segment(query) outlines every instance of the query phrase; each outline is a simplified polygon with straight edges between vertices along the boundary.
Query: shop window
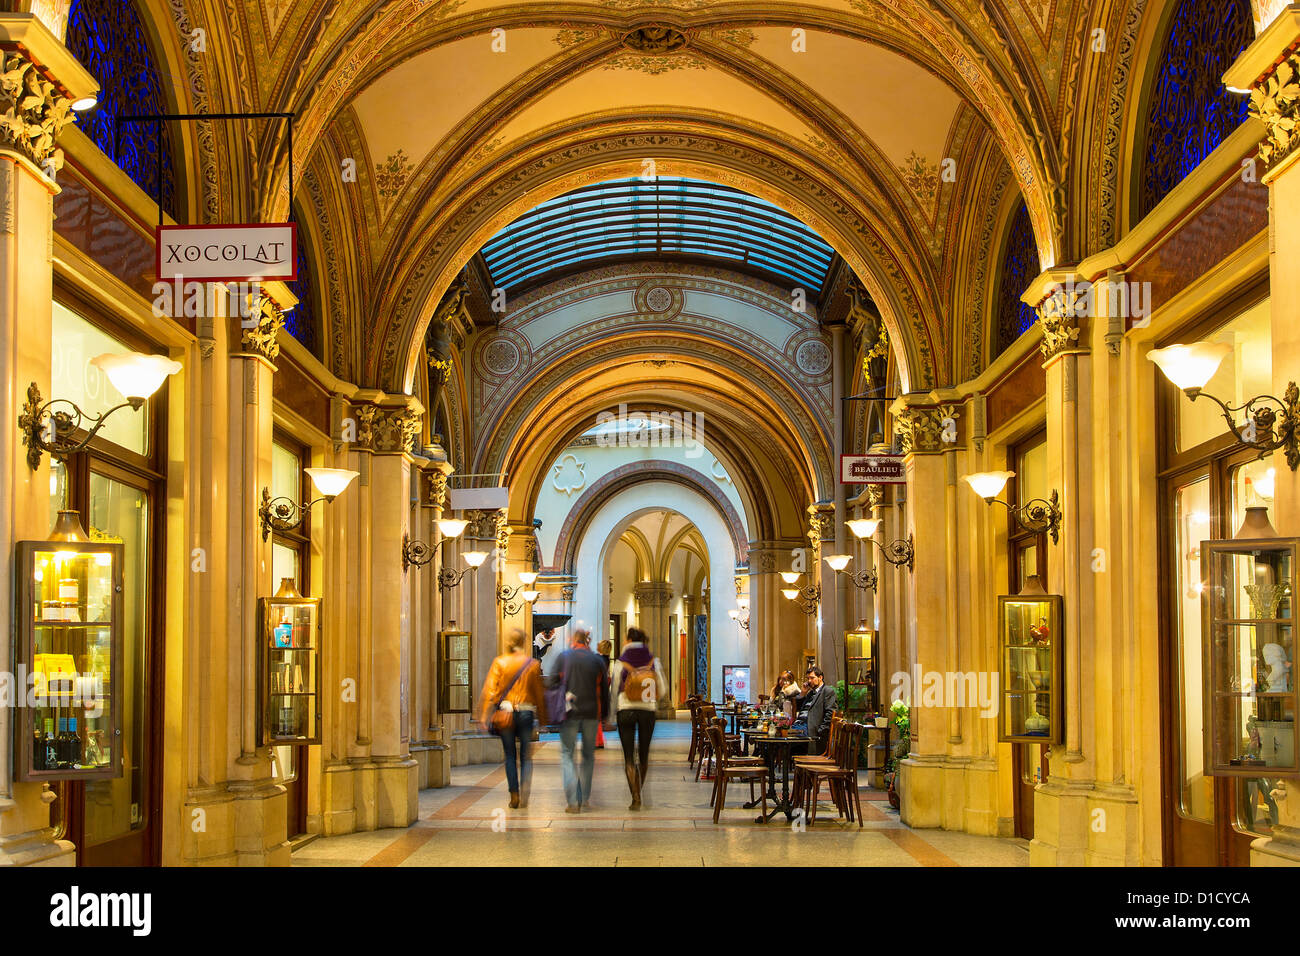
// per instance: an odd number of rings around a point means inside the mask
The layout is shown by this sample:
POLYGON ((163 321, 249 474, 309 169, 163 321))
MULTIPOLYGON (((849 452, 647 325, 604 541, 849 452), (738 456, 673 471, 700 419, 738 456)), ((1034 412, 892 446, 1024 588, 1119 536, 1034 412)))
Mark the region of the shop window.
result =
POLYGON ((155 124, 117 124, 118 117, 128 115, 157 115, 171 112, 164 93, 156 57, 152 54, 136 3, 131 0, 71 0, 65 45, 100 84, 97 107, 77 116, 77 122, 82 131, 146 193, 157 201, 160 187, 163 210, 177 219, 175 168, 177 152, 174 146, 172 124, 162 124, 161 137, 155 124), (158 182, 159 166, 162 179, 158 182))
POLYGON ((1174 492, 1176 557, 1174 586, 1176 611, 1175 625, 1179 646, 1177 653, 1177 713, 1179 721, 1179 813, 1186 818, 1211 823, 1214 816, 1214 780, 1205 774, 1204 760, 1205 706, 1203 691, 1202 611, 1200 557, 1200 542, 1211 537, 1211 484, 1208 475, 1181 484, 1174 492))
MULTIPOLYGON (((73 402, 89 416, 97 416, 125 400, 97 367, 90 364, 90 360, 101 354, 130 352, 131 348, 96 327, 62 304, 55 301, 52 312, 51 395, 73 402)), ((105 440, 142 456, 148 454, 149 417, 147 413, 135 414, 120 412, 109 418, 99 435, 105 440)))
MULTIPOLYGON (((1218 329, 1201 337, 1208 341, 1230 344, 1235 351, 1223 362, 1204 390, 1236 407, 1253 397, 1273 393, 1272 366, 1271 311, 1269 299, 1265 299, 1218 329)), ((1209 400, 1192 401, 1182 400, 1175 405, 1177 424, 1177 451, 1185 452, 1225 435, 1228 430, 1220 408, 1209 400)))
POLYGON ((995 329, 993 348, 990 359, 997 357, 1035 324, 1037 318, 1034 310, 1021 301, 1021 297, 1040 272, 1039 260, 1031 223, 1026 205, 1021 201, 1012 217, 1006 242, 994 313, 995 329))
MULTIPOLYGON (((1014 509, 1034 499, 1047 499, 1051 493, 1047 472, 1047 453, 1046 432, 1039 432, 1012 448, 1008 457, 1014 476, 1008 483, 1007 500, 1014 509)), ((1008 516, 1008 556, 1011 579, 1009 593, 1018 593, 1024 589, 1030 576, 1037 575, 1045 590, 1048 583, 1047 546, 1048 533, 1027 531, 1008 516)), ((1048 779, 1047 746, 1029 743, 1012 745, 1018 748, 1016 763, 1023 788, 1030 788, 1048 779)), ((1032 801, 1032 792, 1023 792, 1018 799, 1032 801)))
POLYGON ((1145 217, 1247 117, 1249 98, 1226 90, 1221 78, 1255 37, 1250 0, 1179 0, 1169 23, 1149 103, 1146 128, 1146 150, 1140 181, 1139 218, 1145 217))
MULTIPOLYGON (((273 532, 272 541, 272 590, 277 589, 284 578, 291 578, 300 594, 308 596, 311 583, 306 572, 310 536, 309 517, 305 515, 302 524, 294 529, 273 532)), ((275 438, 272 448, 272 471, 270 492, 273 499, 283 497, 299 504, 304 500, 303 489, 307 487, 304 471, 304 449, 284 438, 275 438)))

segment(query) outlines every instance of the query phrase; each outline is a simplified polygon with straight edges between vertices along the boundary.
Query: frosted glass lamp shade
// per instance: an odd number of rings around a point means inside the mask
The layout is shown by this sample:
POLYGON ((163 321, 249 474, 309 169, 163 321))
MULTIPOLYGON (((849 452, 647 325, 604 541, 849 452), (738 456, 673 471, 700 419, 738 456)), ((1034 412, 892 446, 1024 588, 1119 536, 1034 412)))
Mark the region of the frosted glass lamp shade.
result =
POLYGON ((94 357, 90 362, 104 373, 116 390, 129 400, 145 400, 156 392, 166 378, 183 368, 181 363, 159 355, 147 355, 142 353, 106 354, 94 357))
POLYGON ((734 621, 739 619, 739 611, 735 609, 732 609, 728 611, 729 618, 734 621))
POLYGON ((856 519, 847 522, 847 525, 859 540, 873 537, 880 523, 880 519, 856 519))
POLYGON ((824 557, 825 562, 837 573, 844 571, 852 560, 852 556, 845 554, 837 554, 824 557))
POLYGON ((742 609, 747 609, 750 605, 750 598, 742 596, 736 599, 737 606, 742 609))
POLYGON ((526 587, 531 587, 535 582, 538 576, 537 572, 518 572, 518 579, 520 583, 526 587))
POLYGON ((782 593, 785 598, 792 601, 797 597, 799 593, 797 589, 790 588, 788 589, 782 589, 782 593))
POLYGON ((462 557, 468 566, 476 568, 481 566, 485 561, 488 555, 488 552, 470 551, 462 554, 462 557))
POLYGON ((538 599, 540 592, 533 590, 524 590, 522 594, 523 599, 530 604, 534 603, 538 599))
POLYGON ((999 472, 977 473, 965 476, 964 478, 978 495, 986 501, 990 501, 996 498, 1002 491, 1010 477, 1013 477, 1015 473, 1010 471, 997 471, 999 472))
POLYGON ((1233 350, 1232 346, 1226 343, 1197 342, 1189 345, 1177 344, 1148 352, 1146 357, 1157 365, 1170 381, 1185 391, 1200 391, 1214 376, 1222 362, 1233 350))
POLYGON ((785 584, 791 585, 796 584, 800 575, 798 572, 781 572, 781 576, 785 584))
POLYGON ((468 521, 461 519, 444 518, 438 520, 437 524, 442 535, 447 538, 455 538, 460 536, 464 531, 468 525, 468 521))
POLYGON ((331 500, 344 491, 353 480, 358 477, 359 472, 345 469, 323 468, 309 468, 304 470, 311 480, 313 485, 322 496, 331 500))

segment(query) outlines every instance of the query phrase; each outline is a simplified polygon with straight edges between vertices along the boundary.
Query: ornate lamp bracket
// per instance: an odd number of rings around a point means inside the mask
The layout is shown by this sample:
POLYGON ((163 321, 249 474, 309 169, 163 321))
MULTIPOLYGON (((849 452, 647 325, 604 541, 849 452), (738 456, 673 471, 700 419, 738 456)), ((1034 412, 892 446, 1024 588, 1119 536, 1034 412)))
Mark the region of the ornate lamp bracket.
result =
POLYGON ((27 400, 18 419, 23 443, 27 448, 27 463, 32 471, 38 470, 44 453, 48 452, 52 458, 63 460, 87 447, 112 414, 123 408, 129 407, 137 411, 143 406, 145 398, 132 398, 109 409, 98 416, 90 416, 69 400, 57 398, 44 403, 37 383, 31 382, 27 391, 27 400), (75 440, 75 434, 83 429, 87 432, 81 440, 75 440), (66 405, 68 410, 51 410, 56 405, 66 405))

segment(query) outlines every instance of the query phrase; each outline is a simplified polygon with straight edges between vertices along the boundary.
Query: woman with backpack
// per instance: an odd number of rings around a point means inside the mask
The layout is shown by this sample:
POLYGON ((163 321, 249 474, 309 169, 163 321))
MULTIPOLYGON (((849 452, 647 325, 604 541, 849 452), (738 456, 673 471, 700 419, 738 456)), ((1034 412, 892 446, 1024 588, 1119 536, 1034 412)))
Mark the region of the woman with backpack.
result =
POLYGON ((658 701, 668 693, 668 685, 659 663, 646 645, 646 635, 639 628, 629 628, 623 652, 613 665, 611 679, 614 691, 617 728, 624 753, 625 771, 632 798, 629 810, 641 809, 641 793, 648 769, 649 750, 655 722, 658 701))
POLYGON ((532 768, 530 749, 535 724, 546 720, 545 690, 542 683, 540 662, 526 651, 526 636, 520 628, 511 631, 507 639, 507 653, 493 660, 481 697, 483 703, 480 720, 485 729, 499 736, 502 742, 511 809, 526 807, 532 768))

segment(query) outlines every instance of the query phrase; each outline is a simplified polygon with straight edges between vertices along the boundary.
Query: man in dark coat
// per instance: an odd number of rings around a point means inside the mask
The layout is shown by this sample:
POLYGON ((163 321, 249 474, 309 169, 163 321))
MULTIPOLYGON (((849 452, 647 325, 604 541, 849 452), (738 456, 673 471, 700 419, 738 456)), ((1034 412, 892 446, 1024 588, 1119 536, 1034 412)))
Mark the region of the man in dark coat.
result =
POLYGON ((825 683, 824 675, 820 667, 814 666, 809 668, 806 674, 808 689, 801 701, 801 709, 806 715, 808 736, 813 739, 808 753, 819 754, 828 742, 831 720, 836 704, 836 697, 834 689, 825 683))
POLYGON ((551 681, 557 684, 562 682, 566 690, 567 712, 551 716, 551 720, 560 725, 562 772, 567 805, 566 812, 575 813, 589 806, 594 767, 596 736, 604 701, 608 694, 608 677, 606 665, 590 648, 590 634, 580 628, 572 636, 570 648, 559 655, 551 681), (582 738, 582 763, 580 768, 575 765, 575 750, 579 732, 582 738))

